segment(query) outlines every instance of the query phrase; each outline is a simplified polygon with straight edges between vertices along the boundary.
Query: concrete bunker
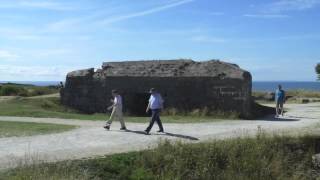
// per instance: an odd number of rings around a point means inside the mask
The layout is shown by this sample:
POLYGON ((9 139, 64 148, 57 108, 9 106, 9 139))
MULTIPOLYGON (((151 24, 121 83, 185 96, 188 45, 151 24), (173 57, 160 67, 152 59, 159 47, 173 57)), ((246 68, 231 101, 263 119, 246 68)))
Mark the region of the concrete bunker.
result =
POLYGON ((251 110, 251 97, 252 81, 251 74, 236 65, 216 60, 198 62, 191 60, 155 60, 151 61, 136 61, 114 62, 107 62, 103 63, 102 68, 95 71, 92 67, 91 69, 79 70, 68 73, 65 86, 61 93, 62 97, 62 103, 66 105, 87 113, 105 112, 111 98, 111 89, 117 89, 122 93, 124 104, 124 111, 129 114, 136 115, 143 115, 148 98, 148 90, 153 87, 159 90, 163 95, 165 102, 165 108, 174 108, 178 111, 190 111, 194 109, 208 108, 210 110, 232 111, 240 114, 244 117, 250 116, 251 110))

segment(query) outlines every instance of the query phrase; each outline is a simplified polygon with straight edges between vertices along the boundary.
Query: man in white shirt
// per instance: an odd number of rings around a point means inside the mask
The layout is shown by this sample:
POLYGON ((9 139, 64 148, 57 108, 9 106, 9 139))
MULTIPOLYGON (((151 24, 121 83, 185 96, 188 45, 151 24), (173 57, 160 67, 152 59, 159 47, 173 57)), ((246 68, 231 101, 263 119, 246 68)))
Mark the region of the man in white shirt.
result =
POLYGON ((148 113, 150 109, 152 112, 152 114, 151 119, 149 125, 145 131, 146 134, 150 134, 149 133, 153 126, 154 122, 158 122, 157 123, 159 127, 159 131, 157 132, 164 132, 164 131, 161 120, 160 119, 160 113, 163 108, 163 105, 164 101, 159 93, 153 88, 151 88, 150 93, 151 94, 148 105, 146 111, 148 113))
POLYGON ((109 119, 104 127, 105 129, 109 130, 112 123, 115 118, 119 120, 121 125, 121 129, 119 130, 126 130, 125 121, 124 123, 122 108, 122 98, 118 92, 117 90, 112 90, 112 96, 115 98, 112 101, 113 103, 114 104, 107 109, 110 110, 112 109, 112 112, 109 119))

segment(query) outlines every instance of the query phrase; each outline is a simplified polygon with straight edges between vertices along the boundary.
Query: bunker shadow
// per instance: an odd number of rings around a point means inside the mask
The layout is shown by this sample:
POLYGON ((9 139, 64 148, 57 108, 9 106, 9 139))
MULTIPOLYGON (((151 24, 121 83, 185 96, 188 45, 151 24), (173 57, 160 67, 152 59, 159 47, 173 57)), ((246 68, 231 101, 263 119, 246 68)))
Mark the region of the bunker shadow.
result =
MULTIPOLYGON (((190 140, 194 141, 198 141, 199 140, 198 138, 186 135, 172 133, 166 132, 162 133, 156 134, 151 134, 154 135, 167 136, 179 138, 190 140)), ((146 135, 144 131, 139 131, 131 130, 127 129, 125 132, 133 133, 138 134, 146 135)))
POLYGON ((300 118, 294 117, 289 117, 291 116, 285 117, 280 117, 282 116, 277 117, 273 116, 268 116, 266 117, 258 120, 263 121, 270 121, 281 122, 285 121, 287 122, 291 122, 300 121, 300 118))
POLYGON ((293 118, 306 119, 318 119, 320 118, 308 117, 294 116, 289 116, 287 117, 293 118))

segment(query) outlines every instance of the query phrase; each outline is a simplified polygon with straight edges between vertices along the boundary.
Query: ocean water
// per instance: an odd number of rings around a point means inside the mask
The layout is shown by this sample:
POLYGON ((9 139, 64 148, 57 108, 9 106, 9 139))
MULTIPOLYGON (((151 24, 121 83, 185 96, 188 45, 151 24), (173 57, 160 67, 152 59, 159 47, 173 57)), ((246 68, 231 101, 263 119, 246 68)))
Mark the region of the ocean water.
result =
POLYGON ((253 91, 275 91, 279 84, 282 85, 283 89, 286 90, 301 90, 299 89, 314 91, 320 91, 320 82, 294 82, 290 81, 274 82, 263 82, 255 81, 257 82, 253 82, 253 91))
MULTIPOLYGON (((320 91, 320 82, 293 82, 289 81, 275 82, 276 81, 272 82, 255 81, 254 83, 253 81, 253 91, 273 91, 277 88, 278 84, 281 84, 282 85, 284 90, 295 90, 302 89, 316 91, 320 91)), ((57 85, 59 84, 59 81, 0 81, 0 83, 6 83, 8 82, 20 84, 30 84, 38 86, 42 86, 57 85)))

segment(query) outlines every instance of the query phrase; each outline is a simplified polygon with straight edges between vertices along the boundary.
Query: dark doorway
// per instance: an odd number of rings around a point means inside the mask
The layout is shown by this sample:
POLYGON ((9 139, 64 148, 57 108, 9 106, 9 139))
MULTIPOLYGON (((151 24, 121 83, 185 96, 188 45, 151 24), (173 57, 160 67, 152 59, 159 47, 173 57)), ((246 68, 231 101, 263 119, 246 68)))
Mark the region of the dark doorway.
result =
POLYGON ((129 109, 131 109, 131 113, 132 115, 141 116, 146 116, 149 114, 146 114, 146 108, 148 104, 148 102, 150 95, 149 93, 135 93, 133 97, 132 107, 129 109))

